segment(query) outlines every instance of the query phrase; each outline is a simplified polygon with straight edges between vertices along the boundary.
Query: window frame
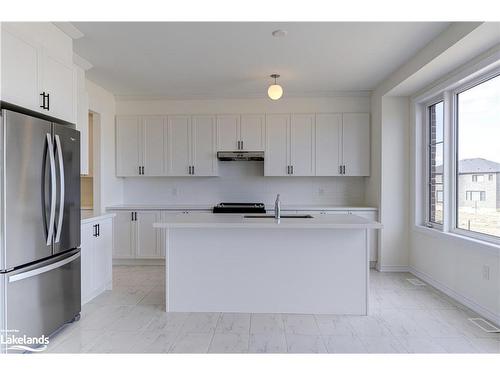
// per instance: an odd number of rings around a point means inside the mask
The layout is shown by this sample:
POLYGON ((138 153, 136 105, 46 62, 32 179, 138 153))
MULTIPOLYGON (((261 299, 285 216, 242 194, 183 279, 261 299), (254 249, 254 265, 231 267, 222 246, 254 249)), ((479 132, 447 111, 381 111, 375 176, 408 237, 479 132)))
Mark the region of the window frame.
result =
POLYGON ((424 199, 425 211, 424 223, 426 227, 442 231, 444 227, 445 207, 445 185, 446 181, 445 176, 445 165, 444 160, 446 156, 445 153, 445 129, 444 125, 445 107, 445 99, 444 92, 435 96, 431 99, 423 103, 422 106, 425 120, 424 121, 425 128, 424 133, 424 154, 425 152, 424 161, 425 175, 424 188, 424 199), (430 109, 429 108, 443 101, 443 176, 442 180, 443 192, 443 223, 437 223, 430 220, 431 215, 430 208, 430 136, 431 138, 430 129, 430 118, 429 113, 430 109))
POLYGON ((500 236, 496 236, 488 234, 465 229, 459 228, 458 223, 459 191, 458 187, 459 182, 458 165, 459 160, 458 153, 459 138, 458 103, 458 95, 483 83, 500 76, 500 68, 497 67, 488 72, 467 80, 450 90, 451 94, 451 103, 452 108, 451 113, 452 135, 449 145, 452 151, 452 174, 449 178, 451 191, 451 201, 450 210, 451 208, 450 222, 446 224, 450 233, 456 234, 461 236, 468 237, 497 245, 500 244, 500 236))

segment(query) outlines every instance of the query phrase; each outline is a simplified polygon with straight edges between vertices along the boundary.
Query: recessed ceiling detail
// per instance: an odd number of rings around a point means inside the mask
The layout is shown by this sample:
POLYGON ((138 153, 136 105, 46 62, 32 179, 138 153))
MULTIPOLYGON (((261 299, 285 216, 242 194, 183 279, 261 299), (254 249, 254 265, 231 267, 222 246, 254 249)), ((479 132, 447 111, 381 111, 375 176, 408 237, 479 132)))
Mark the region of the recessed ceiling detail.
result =
POLYGON ((75 52, 94 65, 87 73, 88 78, 120 97, 211 98, 224 98, 267 97, 263 88, 269 85, 269 72, 281 72, 280 84, 286 87, 287 96, 330 96, 340 92, 365 92, 373 89, 385 78, 410 58, 446 28, 449 23, 417 22, 402 23, 326 22, 311 23, 307 22, 274 23, 262 22, 77 22, 72 24, 85 35, 74 41, 75 52), (278 39, 271 36, 272 31, 287 30, 287 37, 278 39))

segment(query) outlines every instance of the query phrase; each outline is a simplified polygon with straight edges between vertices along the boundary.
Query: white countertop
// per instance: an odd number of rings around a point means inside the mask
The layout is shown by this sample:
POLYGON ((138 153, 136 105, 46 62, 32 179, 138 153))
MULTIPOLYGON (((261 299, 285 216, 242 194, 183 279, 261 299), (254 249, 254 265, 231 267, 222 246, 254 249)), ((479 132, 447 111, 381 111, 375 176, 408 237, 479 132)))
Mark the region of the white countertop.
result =
POLYGON ((201 213, 195 213, 187 215, 177 215, 170 218, 165 222, 160 222, 152 224, 156 228, 264 228, 279 229, 283 228, 308 229, 381 229, 382 225, 380 223, 363 218, 354 214, 324 215, 313 215, 313 218, 297 219, 299 218, 282 218, 279 222, 272 217, 263 219, 257 218, 246 218, 241 214, 223 214, 201 213))
MULTIPOLYGON (((214 205, 215 204, 125 204, 121 205, 116 205, 107 207, 107 210, 112 211, 118 211, 122 210, 126 211, 133 210, 166 210, 181 211, 185 210, 192 211, 211 211, 214 205)), ((305 211, 375 211, 378 209, 374 207, 356 206, 310 205, 288 205, 282 204, 282 211, 292 211, 296 210, 305 211)), ((274 204, 266 205, 266 211, 274 211, 274 204)))
POLYGON ((96 213, 92 210, 82 209, 81 212, 81 223, 83 224, 97 221, 116 216, 117 215, 113 213, 99 214, 96 213))

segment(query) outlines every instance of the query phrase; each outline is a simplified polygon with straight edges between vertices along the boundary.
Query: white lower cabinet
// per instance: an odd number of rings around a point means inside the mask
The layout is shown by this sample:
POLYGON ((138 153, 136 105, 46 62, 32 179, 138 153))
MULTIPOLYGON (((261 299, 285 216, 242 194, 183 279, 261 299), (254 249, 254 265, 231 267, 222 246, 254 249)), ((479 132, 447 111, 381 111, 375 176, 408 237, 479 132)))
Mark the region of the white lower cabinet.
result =
POLYGON ((88 302, 100 294, 107 289, 111 289, 112 283, 112 260, 113 238, 113 225, 112 218, 106 218, 98 221, 82 224, 81 229, 81 301, 82 305, 88 302))
POLYGON ((164 241, 162 241, 162 231, 153 227, 153 223, 163 220, 161 211, 116 211, 115 224, 114 228, 115 248, 113 255, 113 259, 160 259, 164 258, 164 241))

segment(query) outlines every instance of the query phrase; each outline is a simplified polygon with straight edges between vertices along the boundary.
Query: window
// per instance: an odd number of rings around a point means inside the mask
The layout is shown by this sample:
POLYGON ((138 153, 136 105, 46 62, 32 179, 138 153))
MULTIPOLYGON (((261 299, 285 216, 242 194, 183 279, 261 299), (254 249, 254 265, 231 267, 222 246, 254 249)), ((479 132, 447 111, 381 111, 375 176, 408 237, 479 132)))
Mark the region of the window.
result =
POLYGON ((485 201, 486 199, 486 192, 484 191, 466 191, 466 200, 473 201, 485 201))
POLYGON ((428 127, 428 190, 427 194, 428 198, 428 213, 427 221, 429 226, 434 226, 434 224, 443 225, 443 153, 444 149, 443 138, 444 132, 443 127, 444 123, 443 112, 444 102, 440 101, 427 107, 428 127))
MULTIPOLYGON (((492 199, 487 200, 486 187, 486 174, 489 181, 493 180, 493 173, 500 173, 500 149, 499 145, 500 133, 500 75, 494 77, 475 85, 456 92, 455 101, 456 162, 455 171, 456 180, 455 199, 456 227, 460 230, 468 231, 491 236, 500 237, 500 200, 496 199, 494 194, 492 199), (468 175, 472 173, 472 182, 468 175)), ((493 186, 492 191, 500 191, 500 186, 493 186)))

